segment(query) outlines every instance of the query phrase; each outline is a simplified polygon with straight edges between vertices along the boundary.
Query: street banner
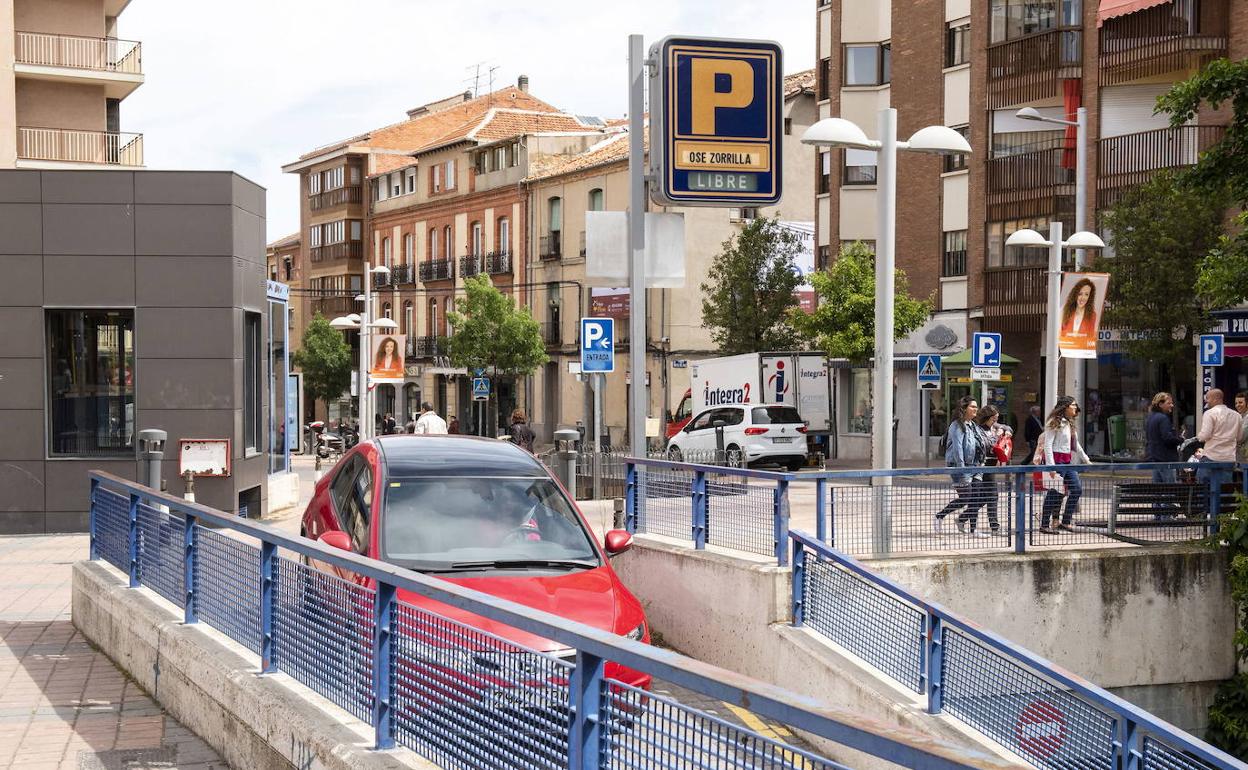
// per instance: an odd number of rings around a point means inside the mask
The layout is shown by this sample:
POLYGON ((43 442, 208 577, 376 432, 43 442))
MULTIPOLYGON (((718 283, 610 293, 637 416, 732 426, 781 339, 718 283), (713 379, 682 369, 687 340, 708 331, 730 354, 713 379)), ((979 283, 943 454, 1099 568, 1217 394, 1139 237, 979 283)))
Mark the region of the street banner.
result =
POLYGON ((1059 350, 1062 357, 1092 359, 1096 357, 1099 328, 1107 292, 1109 275, 1102 273, 1064 273, 1061 288, 1059 350))
POLYGON ((371 338, 372 344, 370 373, 370 379, 374 382, 402 382, 404 377, 404 365, 405 335, 387 334, 375 334, 371 338))

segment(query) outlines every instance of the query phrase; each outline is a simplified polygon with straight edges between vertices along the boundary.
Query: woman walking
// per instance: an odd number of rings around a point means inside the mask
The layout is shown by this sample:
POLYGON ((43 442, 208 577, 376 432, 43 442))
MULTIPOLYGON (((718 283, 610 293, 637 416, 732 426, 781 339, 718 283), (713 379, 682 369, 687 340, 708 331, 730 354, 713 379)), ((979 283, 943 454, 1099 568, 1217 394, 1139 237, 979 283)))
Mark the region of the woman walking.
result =
MULTIPOLYGON (((1008 465, 1012 446, 1012 428, 1000 422, 1000 414, 998 409, 991 405, 985 405, 978 413, 977 422, 984 436, 985 444, 985 466, 1008 465)), ((999 534, 998 507, 998 475, 985 473, 971 493, 981 500, 987 511, 989 524, 992 534, 999 534)))
MULTIPOLYGON (((952 468, 973 468, 984 465, 984 440, 983 433, 975 420, 978 410, 978 405, 972 396, 963 396, 954 409, 954 419, 950 424, 947 432, 946 465, 952 468)), ((965 509, 957 518, 956 522, 959 532, 965 532, 965 522, 970 521, 970 534, 974 537, 988 537, 988 533, 976 532, 978 510, 983 501, 975 496, 975 483, 982 479, 982 473, 964 473, 952 473, 953 485, 956 496, 935 517, 934 529, 937 534, 943 533, 944 518, 959 508, 965 509)))
MULTIPOLYGON (((1073 422, 1080 409, 1072 396, 1061 396, 1048 417, 1044 437, 1045 465, 1089 464, 1090 460, 1078 442, 1073 422)), ((1052 534, 1056 531, 1074 531, 1070 523, 1083 493, 1080 478, 1076 471, 1047 472, 1046 485, 1048 489, 1043 502, 1040 532, 1052 534), (1063 493, 1061 488, 1064 480, 1065 487, 1065 508, 1063 509, 1063 493), (1062 518, 1058 523, 1059 512, 1062 518)))

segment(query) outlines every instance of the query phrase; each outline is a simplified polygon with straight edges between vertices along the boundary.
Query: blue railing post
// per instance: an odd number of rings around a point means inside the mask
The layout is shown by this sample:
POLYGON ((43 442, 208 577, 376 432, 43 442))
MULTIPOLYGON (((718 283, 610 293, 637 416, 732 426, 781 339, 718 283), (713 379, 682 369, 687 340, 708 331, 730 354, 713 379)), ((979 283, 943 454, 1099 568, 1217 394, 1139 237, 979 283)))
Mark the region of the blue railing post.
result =
POLYGON ((816 481, 816 535, 820 542, 827 542, 827 523, 825 519, 827 511, 827 502, 825 498, 827 491, 826 479, 819 477, 816 481))
POLYGON ((277 670, 274 654, 274 602, 276 545, 265 540, 261 543, 260 556, 260 622, 261 644, 261 673, 271 673, 277 670))
POLYGON ((631 461, 626 461, 625 522, 626 531, 635 534, 637 526, 637 465, 631 461))
POLYGON ((184 623, 193 624, 197 622, 195 580, 198 546, 196 532, 196 517, 188 513, 184 513, 184 598, 184 623))
POLYGON ((927 710, 928 714, 940 714, 943 708, 943 688, 942 684, 944 661, 944 627, 942 619, 936 614, 928 612, 926 619, 927 625, 926 664, 927 680, 926 684, 927 710))
POLYGON ((836 539, 837 535, 836 526, 836 499, 835 501, 836 490, 836 486, 830 486, 828 496, 828 527, 826 544, 832 547, 836 547, 836 539))
POLYGON ((129 567, 129 588, 135 588, 140 585, 139 574, 138 518, 138 510, 140 499, 138 495, 132 492, 129 496, 128 519, 128 545, 129 567))
POLYGON ((1221 512, 1221 495, 1222 481, 1224 470, 1220 468, 1214 468, 1208 476, 1209 494, 1210 534, 1216 534, 1219 529, 1219 519, 1221 512))
POLYGON ((707 530, 708 526, 709 502, 707 494, 707 481, 705 472, 700 470, 694 473, 691 495, 692 513, 692 539, 696 550, 706 549, 708 534, 707 530))
POLYGON ((605 659, 578 649, 569 694, 572 717, 569 741, 568 770, 598 770, 600 766, 604 673, 605 659))
POLYGON ((1026 549, 1027 499, 1028 498, 1026 473, 1016 473, 1013 477, 1015 486, 1014 507, 1014 552, 1020 554, 1025 553, 1026 549))
POLYGON ((790 509, 788 496, 789 480, 782 478, 777 481, 773 496, 773 520, 775 544, 774 552, 779 566, 788 566, 788 559, 789 521, 790 509))
POLYGON ((807 553, 804 546, 798 540, 792 540, 792 624, 796 627, 804 626, 805 584, 805 578, 807 553))
POLYGON ((90 505, 88 521, 89 531, 89 560, 95 560, 99 559, 97 540, 97 491, 99 487, 99 481, 94 478, 90 480, 89 505, 90 505))
POLYGON ((377 583, 374 600, 374 624, 372 644, 372 680, 374 697, 373 714, 373 723, 375 731, 375 748, 380 749, 394 748, 392 702, 393 653, 392 642, 396 603, 396 587, 383 582, 377 583))
POLYGON ((1118 767, 1124 770, 1141 770, 1143 762, 1142 738, 1138 723, 1128 717, 1122 722, 1119 748, 1120 754, 1118 767))

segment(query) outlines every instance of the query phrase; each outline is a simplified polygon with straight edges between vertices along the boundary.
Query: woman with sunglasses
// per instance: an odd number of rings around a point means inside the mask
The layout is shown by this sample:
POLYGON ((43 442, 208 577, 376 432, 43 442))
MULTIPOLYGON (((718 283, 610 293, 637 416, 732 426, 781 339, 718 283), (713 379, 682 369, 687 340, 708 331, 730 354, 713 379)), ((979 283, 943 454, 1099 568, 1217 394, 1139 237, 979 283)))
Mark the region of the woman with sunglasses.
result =
MULTIPOLYGON (((1074 427, 1074 420, 1080 410, 1072 396, 1061 396, 1046 421, 1044 440, 1045 464, 1052 465, 1089 464, 1090 460, 1080 445, 1074 427)), ((1047 491, 1043 503, 1040 532, 1052 533, 1056 530, 1073 531, 1071 522, 1082 494, 1082 486, 1078 473, 1073 471, 1048 472, 1046 481, 1047 491), (1065 484, 1065 507, 1063 511, 1063 494, 1061 489, 1063 480, 1065 484), (1058 523, 1059 512, 1062 518, 1058 523)))

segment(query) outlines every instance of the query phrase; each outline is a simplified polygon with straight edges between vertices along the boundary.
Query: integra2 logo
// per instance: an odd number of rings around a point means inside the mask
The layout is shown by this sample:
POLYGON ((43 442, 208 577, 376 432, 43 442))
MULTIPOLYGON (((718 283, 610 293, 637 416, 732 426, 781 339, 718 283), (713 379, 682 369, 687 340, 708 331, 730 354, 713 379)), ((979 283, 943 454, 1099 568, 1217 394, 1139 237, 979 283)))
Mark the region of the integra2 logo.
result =
POLYGON ((750 399, 750 383, 745 383, 739 388, 712 388, 708 381, 704 389, 704 402, 707 406, 731 404, 739 404, 748 403, 750 399))
POLYGON ((776 372, 768 378, 768 389, 774 387, 774 398, 778 401, 782 401, 789 390, 789 385, 785 371, 785 361, 776 361, 776 372))

